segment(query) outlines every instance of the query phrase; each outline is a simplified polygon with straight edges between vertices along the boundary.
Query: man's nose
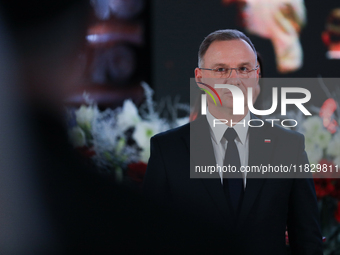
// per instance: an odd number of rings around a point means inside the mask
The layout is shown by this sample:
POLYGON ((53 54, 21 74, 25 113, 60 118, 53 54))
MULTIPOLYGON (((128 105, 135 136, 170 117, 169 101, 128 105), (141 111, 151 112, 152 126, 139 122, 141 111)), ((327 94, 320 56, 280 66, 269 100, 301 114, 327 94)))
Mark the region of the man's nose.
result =
POLYGON ((236 69, 231 69, 229 78, 238 78, 238 74, 236 69))
POLYGON ((241 81, 237 78, 239 77, 228 77, 230 78, 226 79, 225 84, 233 85, 235 86, 239 86, 240 82, 241 81))
POLYGON ((231 71, 230 76, 226 79, 226 83, 229 84, 237 86, 240 82, 240 78, 236 70, 237 69, 231 69, 231 71))

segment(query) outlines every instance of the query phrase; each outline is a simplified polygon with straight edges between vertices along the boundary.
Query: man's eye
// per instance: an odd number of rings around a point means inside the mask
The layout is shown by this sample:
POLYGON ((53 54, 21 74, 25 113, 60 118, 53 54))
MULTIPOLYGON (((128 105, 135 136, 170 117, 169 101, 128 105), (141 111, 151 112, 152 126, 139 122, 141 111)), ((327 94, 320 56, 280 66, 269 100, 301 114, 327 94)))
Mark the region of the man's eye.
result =
POLYGON ((219 72, 225 72, 228 70, 225 68, 217 68, 216 71, 219 72))
POLYGON ((246 67, 241 67, 240 66, 239 71, 243 72, 247 72, 250 70, 246 67))

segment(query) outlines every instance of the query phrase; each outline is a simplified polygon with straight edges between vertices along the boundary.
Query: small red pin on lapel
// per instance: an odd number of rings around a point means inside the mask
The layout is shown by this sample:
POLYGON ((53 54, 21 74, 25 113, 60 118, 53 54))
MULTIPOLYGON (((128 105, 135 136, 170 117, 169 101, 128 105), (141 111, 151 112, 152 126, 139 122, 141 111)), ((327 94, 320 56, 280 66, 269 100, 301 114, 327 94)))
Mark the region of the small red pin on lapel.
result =
POLYGON ((267 143, 271 143, 271 139, 265 139, 264 142, 267 143))

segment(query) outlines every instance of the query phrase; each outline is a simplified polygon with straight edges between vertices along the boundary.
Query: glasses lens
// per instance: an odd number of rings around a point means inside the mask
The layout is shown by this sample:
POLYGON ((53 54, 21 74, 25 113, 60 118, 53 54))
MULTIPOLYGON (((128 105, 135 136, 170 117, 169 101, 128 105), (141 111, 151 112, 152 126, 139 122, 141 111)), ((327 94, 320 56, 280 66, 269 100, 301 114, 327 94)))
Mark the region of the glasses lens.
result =
POLYGON ((248 78, 250 73, 254 70, 245 70, 242 68, 228 68, 223 70, 217 70, 214 72, 216 76, 216 77, 221 78, 229 78, 231 75, 233 70, 235 71, 238 76, 244 78, 248 78))
POLYGON ((225 70, 217 70, 214 72, 215 76, 219 78, 223 78, 228 77, 229 70, 227 69, 223 69, 225 70))
POLYGON ((240 69, 239 68, 238 73, 240 77, 244 77, 244 78, 248 77, 249 72, 242 69, 240 69))

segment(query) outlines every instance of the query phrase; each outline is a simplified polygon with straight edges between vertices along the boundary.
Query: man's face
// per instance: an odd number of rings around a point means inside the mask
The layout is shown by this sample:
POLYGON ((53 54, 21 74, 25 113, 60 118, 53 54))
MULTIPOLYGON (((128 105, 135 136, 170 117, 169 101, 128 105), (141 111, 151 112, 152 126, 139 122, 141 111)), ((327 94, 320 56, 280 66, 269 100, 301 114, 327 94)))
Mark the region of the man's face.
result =
MULTIPOLYGON (((249 70, 255 68, 257 63, 256 56, 249 44, 243 40, 233 40, 229 41, 214 41, 209 47, 204 56, 201 68, 215 69, 218 68, 246 68, 249 70)), ((214 87, 214 84, 229 84, 237 86, 243 93, 245 101, 245 105, 247 108, 247 87, 253 87, 253 94, 258 81, 258 70, 249 72, 246 78, 239 75, 233 70, 228 78, 224 77, 220 78, 219 74, 213 71, 196 68, 195 71, 195 77, 197 81, 200 81, 214 87)), ((222 102, 222 107, 216 97, 217 106, 214 104, 213 99, 209 96, 207 96, 208 105, 209 111, 214 107, 220 107, 232 109, 233 105, 233 98, 231 92, 227 89, 216 89, 216 90, 220 97, 222 102)), ((207 89, 206 86, 198 84, 200 88, 207 89)))

